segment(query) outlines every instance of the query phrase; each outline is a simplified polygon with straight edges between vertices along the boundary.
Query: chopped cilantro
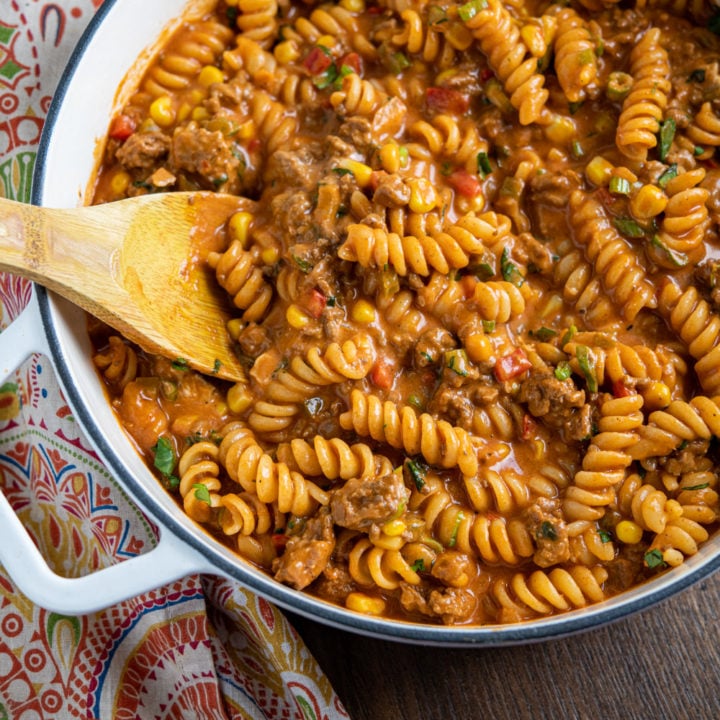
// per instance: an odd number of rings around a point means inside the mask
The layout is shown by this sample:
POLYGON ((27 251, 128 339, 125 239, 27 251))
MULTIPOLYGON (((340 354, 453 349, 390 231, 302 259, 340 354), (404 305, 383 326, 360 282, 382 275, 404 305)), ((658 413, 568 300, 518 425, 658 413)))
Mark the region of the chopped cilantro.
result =
POLYGON ((414 484, 418 491, 422 490, 425 484, 425 478, 428 471, 428 467, 425 463, 418 459, 406 459, 405 466, 414 484))
POLYGON ((210 504, 211 500, 210 494, 207 486, 201 483, 197 483, 192 486, 194 490, 194 494, 195 498, 202 502, 210 504))
POLYGON ((664 162, 671 147, 676 131, 676 121, 672 118, 668 118, 660 124, 659 139, 658 151, 660 160, 664 162))
POLYGON ((654 549, 645 553, 644 558, 645 563, 648 568, 653 569, 660 569, 665 568, 666 564, 663 558, 662 553, 659 549, 654 549))
POLYGON ((172 363, 172 368, 181 371, 185 371, 189 370, 189 364, 187 359, 183 358, 176 358, 172 363))

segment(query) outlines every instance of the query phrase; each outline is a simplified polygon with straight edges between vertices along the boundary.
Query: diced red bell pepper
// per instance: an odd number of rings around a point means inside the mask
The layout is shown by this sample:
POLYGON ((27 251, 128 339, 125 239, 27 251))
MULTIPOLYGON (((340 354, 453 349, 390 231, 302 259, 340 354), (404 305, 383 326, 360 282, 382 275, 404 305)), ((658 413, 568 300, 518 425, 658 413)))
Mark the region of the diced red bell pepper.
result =
POLYGON ((284 533, 274 533, 271 537, 272 544, 277 552, 282 552, 285 548, 288 540, 288 536, 284 533))
POLYGON ((469 198, 473 198, 480 194, 481 190, 481 185, 477 176, 470 173, 463 169, 457 169, 448 176, 448 182, 459 194, 469 198))
POLYGON ((394 378, 394 368, 391 362, 386 359, 379 359, 370 372, 370 379, 373 384, 382 389, 390 389, 392 386, 394 378))
POLYGON ((126 140, 131 135, 136 131, 137 126, 135 121, 129 116, 124 114, 120 114, 113 118, 109 132, 109 136, 114 139, 122 141, 126 140))
POLYGON ((627 397, 632 394, 631 390, 624 385, 622 378, 613 382, 613 386, 612 388, 614 397, 618 398, 627 397))
POLYGON ((530 415, 529 416, 526 412, 523 416, 522 422, 521 439, 523 440, 527 440, 534 436, 536 432, 537 425, 530 415))
POLYGON ((530 362, 522 348, 516 348, 515 350, 497 360, 494 369, 495 378, 500 382, 504 382, 516 378, 523 374, 532 367, 532 363, 530 362))
POLYGON ((426 102, 429 109, 439 112, 446 112, 460 115, 465 113, 469 108, 469 100, 468 96, 455 89, 440 87, 429 87, 426 91, 426 102))
POLYGON ((316 46, 309 53, 306 57, 303 62, 304 67, 308 70, 311 75, 316 76, 320 75, 324 72, 331 66, 333 61, 326 51, 321 48, 316 46))
POLYGON ((321 317, 327 304, 327 298, 320 290, 313 288, 304 300, 302 304, 309 314, 316 319, 321 317))
POLYGON ((361 58, 357 52, 350 52, 343 57, 338 64, 337 67, 341 69, 345 66, 350 68, 358 75, 362 76, 363 72, 363 63, 361 58))

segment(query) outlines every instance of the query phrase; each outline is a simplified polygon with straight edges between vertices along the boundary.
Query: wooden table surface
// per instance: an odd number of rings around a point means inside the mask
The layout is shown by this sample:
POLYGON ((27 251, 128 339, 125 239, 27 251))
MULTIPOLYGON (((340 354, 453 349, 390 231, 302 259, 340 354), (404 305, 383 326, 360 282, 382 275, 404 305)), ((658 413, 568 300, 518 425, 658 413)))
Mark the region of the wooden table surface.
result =
POLYGON ((343 700, 352 720, 642 720, 720 720, 720 572, 662 603, 602 628, 563 639, 523 646, 479 649, 430 648, 377 640, 339 631, 296 616, 289 617, 343 700))

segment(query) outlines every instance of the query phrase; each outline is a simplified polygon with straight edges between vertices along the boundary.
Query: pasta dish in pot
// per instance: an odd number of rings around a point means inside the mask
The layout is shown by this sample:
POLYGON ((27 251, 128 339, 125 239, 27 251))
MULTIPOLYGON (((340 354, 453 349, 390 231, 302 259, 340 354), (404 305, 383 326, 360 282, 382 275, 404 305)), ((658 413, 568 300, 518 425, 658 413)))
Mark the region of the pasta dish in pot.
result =
POLYGON ((235 308, 228 327, 248 377, 235 385, 192 371, 184 360, 151 356, 91 320, 95 359, 118 417, 149 465, 193 520, 282 583, 359 612, 425 623, 480 624, 520 622, 594 604, 685 562, 716 530, 719 509, 717 460, 720 431, 720 168, 720 11, 708 0, 571 0, 568 4, 534 0, 340 0, 336 3, 265 0, 224 0, 203 18, 186 20, 149 65, 136 91, 112 121, 94 196, 96 204, 150 192, 202 189, 249 197, 255 206, 234 214, 200 259, 235 308))

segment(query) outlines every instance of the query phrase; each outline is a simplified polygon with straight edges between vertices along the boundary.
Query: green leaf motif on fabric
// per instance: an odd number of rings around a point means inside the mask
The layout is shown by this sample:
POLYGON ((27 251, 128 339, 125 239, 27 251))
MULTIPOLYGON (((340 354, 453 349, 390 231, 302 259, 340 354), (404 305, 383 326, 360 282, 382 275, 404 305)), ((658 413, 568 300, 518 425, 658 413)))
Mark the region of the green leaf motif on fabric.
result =
POLYGON ((76 646, 80 641, 81 635, 81 626, 80 621, 77 617, 64 615, 56 613, 50 613, 48 617, 46 629, 48 640, 51 646, 53 643, 53 636, 59 623, 67 622, 70 626, 73 632, 73 639, 76 646))
POLYGON ((317 717, 311 706, 305 698, 299 696, 295 699, 302 710, 303 716, 309 720, 317 720, 317 717))

